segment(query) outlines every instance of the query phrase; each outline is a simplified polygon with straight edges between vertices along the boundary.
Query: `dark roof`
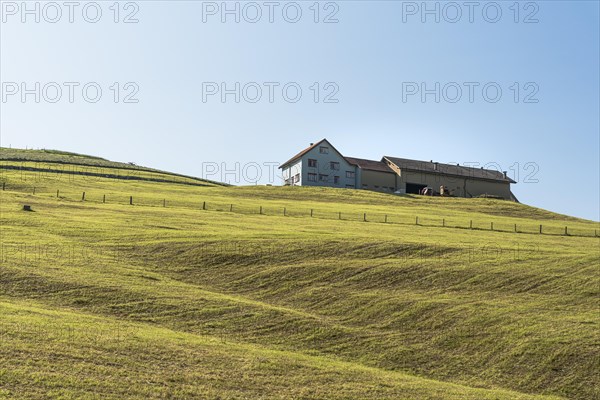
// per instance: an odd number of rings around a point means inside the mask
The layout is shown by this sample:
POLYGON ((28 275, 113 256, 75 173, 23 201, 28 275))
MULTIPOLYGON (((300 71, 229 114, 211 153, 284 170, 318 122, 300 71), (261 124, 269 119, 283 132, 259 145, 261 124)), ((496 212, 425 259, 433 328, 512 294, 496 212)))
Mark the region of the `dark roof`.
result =
POLYGON ((323 139, 311 145, 300 152, 294 156, 284 163, 280 165, 279 169, 281 169, 287 165, 298 159, 299 159, 305 154, 320 144, 327 139, 323 139))
POLYGON ((395 173, 385 162, 349 157, 344 157, 349 164, 355 165, 362 169, 383 172, 395 173))
POLYGON ((311 145, 303 150, 287 161, 279 166, 279 169, 282 169, 289 164, 299 159, 308 152, 318 146, 323 142, 327 142, 328 146, 340 155, 340 157, 344 158, 344 156, 328 141, 325 138, 311 145))
POLYGON ((385 159, 399 167, 401 169, 438 174, 451 175, 475 179, 479 179, 517 183, 509 177, 505 177, 503 173, 499 171, 480 168, 468 167, 458 165, 441 163, 429 161, 423 161, 384 156, 385 159))

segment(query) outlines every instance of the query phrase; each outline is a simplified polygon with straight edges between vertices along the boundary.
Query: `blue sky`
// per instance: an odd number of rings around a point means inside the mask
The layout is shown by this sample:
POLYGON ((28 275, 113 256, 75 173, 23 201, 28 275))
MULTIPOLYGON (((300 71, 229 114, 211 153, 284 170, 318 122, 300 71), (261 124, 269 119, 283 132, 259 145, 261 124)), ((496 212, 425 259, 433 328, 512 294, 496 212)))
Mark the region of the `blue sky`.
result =
POLYGON ((61 3, 27 2, 30 14, 24 13, 21 2, 2 2, 0 65, 2 96, 0 125, 2 146, 63 149, 220 180, 225 171, 227 182, 252 185, 260 171, 259 183, 268 183, 272 163, 284 161, 310 143, 326 137, 345 155, 377 159, 384 155, 484 166, 507 171, 518 182, 512 190, 522 202, 554 211, 595 220, 600 220, 599 31, 599 7, 596 1, 473 2, 472 10, 461 2, 426 2, 427 14, 421 2, 379 1, 296 2, 227 2, 227 9, 239 9, 239 15, 223 13, 223 2, 157 1, 79 3, 72 11, 73 22, 69 22, 69 9, 61 3), (22 99, 22 88, 32 91, 22 99), (69 87, 73 88, 73 101, 69 101, 69 87), (222 88, 231 91, 222 98, 222 88), (94 96, 99 86, 102 96, 94 96))

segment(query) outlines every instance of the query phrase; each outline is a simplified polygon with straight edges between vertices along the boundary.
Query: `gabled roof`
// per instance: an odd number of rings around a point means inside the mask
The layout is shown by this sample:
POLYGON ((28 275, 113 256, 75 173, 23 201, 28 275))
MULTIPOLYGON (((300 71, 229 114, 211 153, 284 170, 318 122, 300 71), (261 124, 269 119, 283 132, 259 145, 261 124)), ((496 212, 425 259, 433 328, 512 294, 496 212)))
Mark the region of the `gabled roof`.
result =
POLYGON ((503 173, 499 171, 480 168, 468 167, 458 165, 441 163, 437 162, 416 160, 393 157, 388 156, 384 156, 382 160, 387 160, 401 169, 413 171, 457 176, 467 178, 488 180, 517 183, 509 177, 505 177, 503 173))
POLYGON ((331 149, 332 149, 340 155, 340 157, 344 158, 344 156, 325 138, 315 143, 306 148, 294 156, 284 163, 279 166, 279 170, 299 159, 307 153, 318 146, 324 142, 326 142, 331 149))
POLYGON ((279 170, 291 163, 299 159, 305 154, 317 146, 321 143, 327 139, 322 139, 322 140, 309 146, 294 156, 284 163, 279 166, 279 170))
POLYGON ((369 170, 383 172, 395 173, 385 162, 381 161, 370 160, 350 157, 344 157, 349 164, 357 166, 364 170, 369 170))

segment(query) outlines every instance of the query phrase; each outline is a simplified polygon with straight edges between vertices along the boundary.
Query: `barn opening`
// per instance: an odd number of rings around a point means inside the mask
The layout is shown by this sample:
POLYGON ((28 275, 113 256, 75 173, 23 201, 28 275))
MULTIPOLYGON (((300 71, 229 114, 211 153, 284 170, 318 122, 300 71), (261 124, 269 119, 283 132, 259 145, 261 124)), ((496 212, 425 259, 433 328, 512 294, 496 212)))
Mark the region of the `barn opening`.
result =
POLYGON ((420 194, 420 191, 424 188, 428 185, 411 183, 406 183, 406 193, 409 194, 420 194))

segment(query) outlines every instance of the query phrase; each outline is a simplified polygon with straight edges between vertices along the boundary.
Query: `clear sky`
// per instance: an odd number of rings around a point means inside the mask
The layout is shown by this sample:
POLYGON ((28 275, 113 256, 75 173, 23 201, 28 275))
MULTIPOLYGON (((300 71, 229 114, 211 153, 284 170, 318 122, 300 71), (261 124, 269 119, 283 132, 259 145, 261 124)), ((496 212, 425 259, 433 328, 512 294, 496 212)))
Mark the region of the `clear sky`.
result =
POLYGON ((272 163, 281 163, 311 143, 326 137, 346 156, 379 159, 383 155, 484 166, 506 171, 518 182, 512 190, 523 203, 599 221, 600 166, 599 85, 599 7, 596 1, 403 2, 399 1, 202 2, 190 1, 76 2, 70 7, 61 2, 23 2, 2 1, 0 64, 2 95, 0 122, 2 146, 62 149, 240 184, 253 184, 259 171, 259 183, 281 184, 279 177, 269 177, 272 163))

